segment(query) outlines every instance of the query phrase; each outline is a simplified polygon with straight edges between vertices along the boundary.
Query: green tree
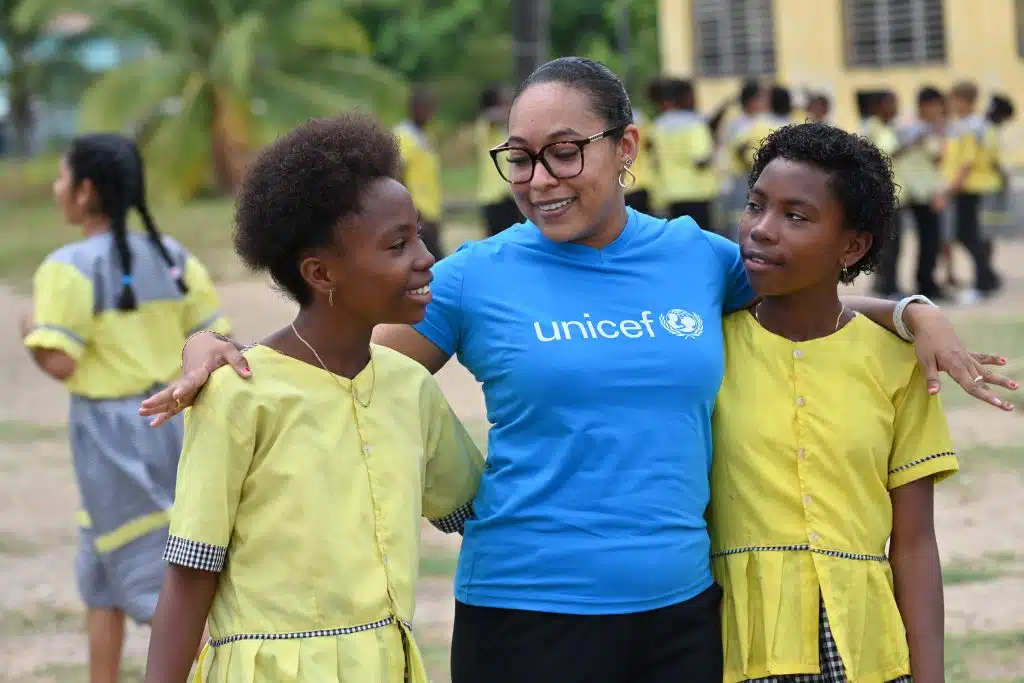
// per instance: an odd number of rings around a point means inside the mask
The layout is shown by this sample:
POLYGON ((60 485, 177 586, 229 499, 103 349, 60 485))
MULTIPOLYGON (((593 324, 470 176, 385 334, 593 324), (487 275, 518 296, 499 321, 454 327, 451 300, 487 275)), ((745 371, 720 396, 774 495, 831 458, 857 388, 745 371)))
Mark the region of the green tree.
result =
MULTIPOLYGON (((103 75, 85 94, 81 106, 81 126, 87 129, 135 129, 141 136, 160 182, 169 184, 182 196, 192 196, 211 180, 218 191, 228 193, 239 185, 251 152, 275 134, 309 117, 328 115, 355 105, 381 111, 403 106, 406 86, 398 75, 373 61, 370 37, 339 0, 91 0, 78 0, 79 10, 88 14, 101 32, 128 45, 139 45, 142 55, 103 75)), ((53 13, 55 0, 23 0, 30 6, 18 17, 27 23, 53 13)))
POLYGON ((91 36, 86 33, 69 36, 48 32, 46 22, 35 20, 20 22, 15 20, 22 0, 0 0, 0 81, 6 88, 10 109, 9 117, 14 133, 14 154, 21 158, 30 152, 30 142, 34 126, 32 104, 34 97, 52 103, 66 103, 74 100, 84 88, 90 75, 75 55, 75 49, 91 36))

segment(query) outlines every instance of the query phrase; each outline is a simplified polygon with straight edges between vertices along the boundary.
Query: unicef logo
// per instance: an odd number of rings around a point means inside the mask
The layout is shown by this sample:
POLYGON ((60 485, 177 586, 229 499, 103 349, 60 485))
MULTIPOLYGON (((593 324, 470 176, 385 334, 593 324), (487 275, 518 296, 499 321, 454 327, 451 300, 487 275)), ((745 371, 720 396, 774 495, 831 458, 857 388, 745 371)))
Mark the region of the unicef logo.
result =
POLYGON ((703 331, 703 321, 699 315, 680 309, 673 309, 659 316, 659 320, 664 329, 673 335, 688 339, 692 339, 700 336, 703 331))

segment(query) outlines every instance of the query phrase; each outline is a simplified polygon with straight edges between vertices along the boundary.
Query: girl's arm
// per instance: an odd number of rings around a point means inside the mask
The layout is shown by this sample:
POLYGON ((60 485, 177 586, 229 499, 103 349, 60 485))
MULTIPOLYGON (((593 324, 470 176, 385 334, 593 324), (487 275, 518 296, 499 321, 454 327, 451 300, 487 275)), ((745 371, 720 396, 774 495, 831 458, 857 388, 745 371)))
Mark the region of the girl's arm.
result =
POLYGON ((205 622, 217 587, 218 573, 194 569, 170 563, 165 573, 164 581, 153 621, 145 679, 145 683, 182 683, 186 682, 203 635, 205 622))
POLYGON ((896 601, 905 625, 910 653, 911 671, 915 683, 944 683, 944 607, 941 568, 934 527, 933 510, 934 481, 930 476, 901 486, 891 491, 893 510, 893 529, 890 547, 890 562, 893 572, 896 601))

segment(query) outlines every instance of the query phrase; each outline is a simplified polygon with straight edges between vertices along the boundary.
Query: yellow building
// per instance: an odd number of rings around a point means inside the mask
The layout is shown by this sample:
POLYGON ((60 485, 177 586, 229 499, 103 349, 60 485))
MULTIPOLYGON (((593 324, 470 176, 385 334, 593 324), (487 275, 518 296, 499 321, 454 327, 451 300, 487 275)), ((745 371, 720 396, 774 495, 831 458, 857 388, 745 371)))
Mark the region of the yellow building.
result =
POLYGON ((737 93, 743 77, 757 77, 789 86, 797 97, 805 91, 822 91, 832 99, 832 118, 836 124, 855 131, 858 127, 857 92, 887 88, 900 96, 900 118, 914 115, 917 89, 926 83, 944 90, 963 77, 974 80, 982 92, 978 108, 985 110, 990 92, 1000 91, 1015 100, 1017 117, 1004 132, 1005 162, 1011 166, 1024 166, 1024 0, 659 0, 659 28, 663 68, 666 74, 696 78, 700 108, 708 112, 737 93))

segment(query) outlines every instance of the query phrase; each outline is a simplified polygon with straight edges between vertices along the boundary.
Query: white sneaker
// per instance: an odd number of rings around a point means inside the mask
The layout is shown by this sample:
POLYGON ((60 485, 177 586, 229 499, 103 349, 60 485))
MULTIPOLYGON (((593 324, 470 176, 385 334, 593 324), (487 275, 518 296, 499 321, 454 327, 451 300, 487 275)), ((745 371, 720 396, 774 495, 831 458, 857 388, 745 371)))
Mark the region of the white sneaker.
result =
POLYGON ((979 290, 971 288, 959 291, 956 298, 959 305, 973 305, 982 301, 983 297, 979 290))

